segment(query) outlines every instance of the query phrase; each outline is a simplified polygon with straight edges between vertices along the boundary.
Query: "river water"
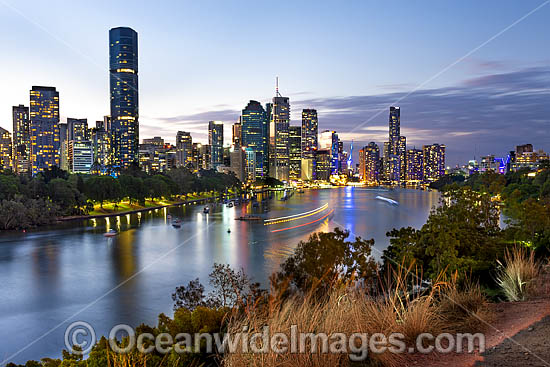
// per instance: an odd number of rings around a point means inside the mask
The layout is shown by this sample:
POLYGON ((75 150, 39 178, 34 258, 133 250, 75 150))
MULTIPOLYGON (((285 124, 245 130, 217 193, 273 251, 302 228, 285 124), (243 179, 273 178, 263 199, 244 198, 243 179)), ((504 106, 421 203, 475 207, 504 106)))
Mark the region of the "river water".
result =
POLYGON ((93 326, 97 335, 106 335, 113 326, 122 323, 136 326, 144 322, 154 326, 161 311, 171 316, 172 306, 171 294, 176 287, 198 277, 206 285, 213 262, 230 264, 234 268, 243 268, 249 276, 265 285, 269 276, 292 251, 298 242, 307 238, 311 232, 332 230, 336 226, 348 228, 352 234, 376 241, 373 253, 377 258, 388 244, 387 231, 405 226, 420 227, 426 220, 430 210, 438 201, 438 193, 417 190, 397 189, 393 190, 347 187, 295 193, 286 201, 280 200, 282 193, 275 194, 256 207, 250 203, 229 208, 223 205, 212 206, 210 214, 203 214, 203 205, 190 205, 110 218, 73 222, 25 233, 0 233, 0 367, 6 360, 18 363, 45 357, 59 357, 63 348, 65 328, 74 321, 86 321, 93 326), (306 213, 283 223, 267 226, 259 222, 234 220, 241 215, 254 214, 266 219, 291 216, 306 213), (119 234, 112 239, 102 236, 110 228, 116 228, 119 234), (181 228, 174 228, 171 221, 176 218, 182 219, 181 228), (328 208, 312 215, 306 214, 326 204, 328 208), (376 197, 381 196, 397 201, 398 206, 376 197))

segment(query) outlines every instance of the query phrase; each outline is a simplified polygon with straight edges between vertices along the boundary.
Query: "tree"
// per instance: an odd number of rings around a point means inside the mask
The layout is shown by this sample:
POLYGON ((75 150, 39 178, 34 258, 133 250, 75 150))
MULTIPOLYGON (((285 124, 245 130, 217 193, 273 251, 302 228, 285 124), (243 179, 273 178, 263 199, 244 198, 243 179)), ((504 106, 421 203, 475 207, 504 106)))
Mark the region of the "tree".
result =
POLYGON ((347 282, 354 280, 365 282, 371 281, 376 274, 377 266, 371 255, 371 250, 375 240, 364 240, 360 237, 356 237, 354 242, 346 241, 349 236, 349 231, 335 228, 333 232, 324 233, 320 232, 312 234, 307 241, 301 241, 297 246, 293 255, 288 258, 281 266, 281 270, 276 275, 276 281, 280 283, 286 280, 290 280, 290 285, 303 292, 307 292, 317 285, 323 291, 328 289, 334 281, 347 282))
POLYGON ((89 178, 86 182, 86 194, 88 198, 92 200, 100 203, 101 207, 106 200, 117 201, 121 200, 122 192, 120 184, 117 180, 110 176, 94 176, 89 178))
POLYGON ((491 195, 487 193, 483 194, 475 192, 468 188, 462 188, 444 193, 439 207, 433 209, 426 223, 417 231, 411 228, 390 231, 387 235, 390 237, 390 245, 384 252, 384 258, 385 267, 403 264, 408 265, 413 261, 423 268, 425 274, 431 278, 435 278, 442 272, 449 274, 456 272, 460 274, 470 273, 482 279, 494 265, 494 259, 503 252, 503 240, 501 230, 499 225, 500 213, 497 203, 491 200, 491 195))

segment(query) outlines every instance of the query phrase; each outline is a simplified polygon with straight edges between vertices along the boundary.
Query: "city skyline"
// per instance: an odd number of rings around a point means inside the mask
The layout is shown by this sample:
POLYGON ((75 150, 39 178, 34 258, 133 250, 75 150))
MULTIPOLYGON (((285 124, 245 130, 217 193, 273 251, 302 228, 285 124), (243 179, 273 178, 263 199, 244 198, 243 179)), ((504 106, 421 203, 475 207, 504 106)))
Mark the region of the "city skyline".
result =
MULTIPOLYGON (((317 47, 316 56, 325 55, 365 36, 374 46, 353 43, 361 57, 356 60, 333 57, 327 62, 305 64, 292 56, 291 60, 267 61, 253 67, 247 62, 240 66, 226 58, 232 51, 222 47, 224 58, 204 58, 204 47, 194 49, 199 39, 211 46, 219 45, 220 39, 215 30, 208 32, 200 26, 193 35, 185 35, 186 54, 170 49, 175 59, 183 60, 182 68, 175 68, 174 59, 159 58, 175 35, 160 32, 153 21, 142 21, 147 11, 138 9, 118 16, 110 15, 92 28, 87 22, 70 34, 61 32, 52 21, 57 15, 39 5, 35 9, 24 4, 4 5, 2 14, 4 27, 20 31, 24 43, 7 40, 5 67, 1 74, 11 87, 1 99, 7 103, 0 106, 0 126, 11 132, 11 107, 28 102, 28 90, 34 85, 54 86, 60 93, 60 120, 64 123, 68 116, 96 121, 109 114, 108 93, 106 30, 122 25, 134 28, 140 36, 140 139, 159 135, 174 143, 177 131, 190 131, 197 141, 206 142, 208 121, 217 120, 224 122, 226 144, 231 140, 230 125, 236 122, 243 107, 251 99, 264 104, 271 99, 275 76, 281 76, 281 90, 292 104, 290 125, 300 125, 302 108, 315 108, 318 112, 320 130, 335 129, 348 148, 352 137, 359 147, 373 140, 382 145, 386 128, 386 109, 393 104, 402 107, 402 133, 411 147, 438 142, 447 144, 448 165, 462 164, 473 158, 489 154, 504 155, 512 146, 529 142, 548 151, 549 132, 545 128, 549 109, 547 105, 550 55, 547 48, 535 46, 544 44, 549 36, 544 32, 537 32, 550 9, 543 7, 490 43, 428 83, 423 84, 446 67, 543 3, 520 4, 499 2, 503 17, 487 22, 485 15, 491 10, 490 3, 479 5, 476 14, 471 14, 471 22, 477 25, 486 24, 476 32, 465 32, 458 41, 454 22, 442 31, 442 37, 453 35, 453 46, 441 44, 446 52, 437 55, 426 46, 435 36, 427 35, 422 40, 410 39, 402 25, 393 30, 385 28, 374 36, 356 35, 345 41, 338 36, 346 35, 369 20, 379 23, 365 12, 365 20, 349 14, 367 9, 370 5, 349 5, 330 18, 330 5, 316 7, 321 17, 339 23, 348 15, 350 24, 331 38, 330 46, 317 47), (400 57, 389 62, 383 55, 384 43, 393 40, 392 47, 415 61, 406 66, 400 57), (30 69, 24 56, 33 49, 44 52, 44 67, 30 69), (76 39, 81 35, 89 45, 85 52, 76 39), (413 55, 407 41, 417 46, 419 51, 413 55), (334 73, 329 70, 336 65, 347 66, 334 73), (368 68, 360 67, 360 61, 367 62, 368 68), (174 87, 182 91, 173 95, 174 87), (421 84, 420 89, 406 96, 421 84), (342 81, 334 82, 339 74, 342 81), (44 47, 46 40, 51 50, 44 47)), ((426 32, 439 26, 441 21, 421 17, 418 13, 427 8, 411 9, 410 5, 400 3, 380 10, 384 12, 398 11, 403 16, 408 10, 407 25, 419 27, 426 32)), ((313 32, 324 35, 327 30, 315 28, 294 33, 297 39, 290 38, 289 47, 297 55, 297 42, 313 32)), ((249 28, 243 26, 231 33, 237 41, 251 36, 249 28)), ((228 6, 221 4, 212 15, 221 19, 228 6)), ((430 6, 430 14, 439 15, 451 10, 430 6)), ((202 12, 193 5, 186 4, 190 14, 202 12)), ((167 30, 176 26, 170 15, 167 20, 167 30)), ((67 5, 67 10, 79 11, 79 5, 67 5)), ((289 15, 293 20, 304 4, 289 15)))

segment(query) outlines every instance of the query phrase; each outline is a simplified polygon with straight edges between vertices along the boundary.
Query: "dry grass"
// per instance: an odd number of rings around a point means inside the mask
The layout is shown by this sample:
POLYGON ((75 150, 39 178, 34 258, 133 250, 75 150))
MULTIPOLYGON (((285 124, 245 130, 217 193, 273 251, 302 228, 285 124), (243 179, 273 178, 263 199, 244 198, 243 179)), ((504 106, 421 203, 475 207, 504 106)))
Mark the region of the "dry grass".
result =
POLYGON ((541 270, 541 263, 535 259, 535 253, 528 249, 520 247, 514 247, 511 251, 507 250, 504 257, 504 264, 499 262, 500 266, 496 278, 497 282, 503 291, 509 301, 521 301, 526 299, 533 290, 533 280, 539 277, 541 270))

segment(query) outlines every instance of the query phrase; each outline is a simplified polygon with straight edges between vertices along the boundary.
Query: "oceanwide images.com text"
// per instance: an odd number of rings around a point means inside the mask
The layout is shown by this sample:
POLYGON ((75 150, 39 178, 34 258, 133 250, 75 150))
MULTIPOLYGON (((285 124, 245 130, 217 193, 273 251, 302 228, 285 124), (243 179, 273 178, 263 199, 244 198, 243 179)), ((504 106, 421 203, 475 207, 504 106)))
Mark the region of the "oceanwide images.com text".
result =
MULTIPOLYGON (((122 354, 138 351, 139 353, 148 354, 155 352, 165 354, 173 351, 180 354, 202 352, 210 353, 251 354, 267 353, 282 354, 348 354, 351 361, 365 360, 369 353, 377 354, 388 353, 419 353, 423 354, 437 352, 442 354, 484 352, 485 348, 485 336, 481 333, 461 333, 455 334, 445 333, 434 335, 427 333, 420 334, 413 343, 407 343, 404 335, 400 333, 392 333, 388 335, 380 333, 323 333, 301 332, 295 324, 286 332, 273 332, 267 325, 260 330, 251 331, 245 326, 240 332, 230 333, 182 333, 175 335, 164 333, 156 335, 149 333, 137 334, 130 325, 120 324, 112 328, 109 334, 109 344, 112 351, 122 354)), ((80 321, 70 324, 65 333, 65 346, 76 353, 88 354, 97 340, 93 327, 85 322, 80 321)))

